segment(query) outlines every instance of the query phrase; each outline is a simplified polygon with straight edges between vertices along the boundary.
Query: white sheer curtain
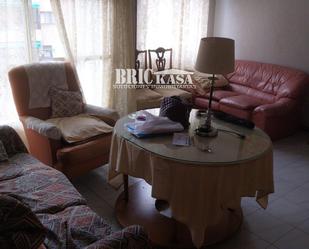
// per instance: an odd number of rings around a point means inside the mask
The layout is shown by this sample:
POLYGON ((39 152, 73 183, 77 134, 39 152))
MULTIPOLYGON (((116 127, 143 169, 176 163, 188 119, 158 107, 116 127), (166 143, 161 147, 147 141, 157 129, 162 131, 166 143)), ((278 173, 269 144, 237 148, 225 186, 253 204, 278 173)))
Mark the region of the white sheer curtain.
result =
MULTIPOLYGON (((136 0, 112 0, 112 14, 110 30, 111 36, 109 40, 111 49, 112 58, 110 66, 111 78, 110 85, 114 84, 115 80, 115 69, 124 68, 134 68, 135 66, 136 31, 136 0)), ((136 111, 136 102, 135 89, 113 89, 111 86, 110 90, 109 101, 110 106, 118 111, 121 116, 136 111)))
POLYGON ((207 34, 207 30, 209 7, 209 0, 137 0, 137 49, 143 50, 148 49, 154 49, 160 47, 169 48, 173 48, 173 68, 193 69, 199 44, 201 37, 205 37, 207 34))
POLYGON ((93 0, 89 1, 81 0, 51 0, 53 10, 56 17, 58 26, 65 48, 68 58, 75 63, 80 80, 81 85, 87 102, 92 104, 112 107, 118 110, 122 115, 134 110, 133 91, 121 89, 117 90, 113 89, 116 68, 134 68, 134 54, 135 48, 133 26, 135 25, 134 18, 135 10, 134 6, 135 0, 93 0))
POLYGON ((104 48, 103 37, 103 32, 105 23, 104 10, 108 5, 108 1, 96 0, 87 1, 83 0, 51 0, 52 8, 56 18, 59 33, 60 33, 65 49, 67 56, 76 66, 83 92, 87 102, 88 103, 96 105, 107 105, 107 93, 104 89, 104 82, 103 73, 104 63, 110 59, 110 51, 108 51, 104 48))
POLYGON ((23 0, 16 0, 6 1, 0 0, 0 109, 1 107, 0 116, 0 124, 13 122, 13 121, 17 120, 17 115, 14 103, 13 102, 8 76, 8 71, 15 66, 29 62, 30 58, 29 57, 28 40, 26 17, 27 10, 23 0))

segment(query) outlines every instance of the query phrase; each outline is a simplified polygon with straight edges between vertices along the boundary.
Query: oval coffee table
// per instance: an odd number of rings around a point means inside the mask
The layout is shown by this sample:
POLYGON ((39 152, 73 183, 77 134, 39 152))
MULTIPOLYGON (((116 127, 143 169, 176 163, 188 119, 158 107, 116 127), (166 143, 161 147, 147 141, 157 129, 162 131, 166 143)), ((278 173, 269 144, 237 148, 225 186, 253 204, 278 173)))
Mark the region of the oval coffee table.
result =
MULTIPOLYGON (((127 131, 124 124, 134 121, 135 114, 121 118, 115 125, 111 149, 109 180, 112 185, 118 185, 124 181, 124 191, 118 198, 116 204, 116 215, 119 222, 122 226, 128 226, 134 224, 139 224, 145 227, 153 243, 160 246, 179 248, 199 247, 203 245, 210 245, 226 239, 238 230, 242 222, 241 197, 247 196, 256 197, 258 202, 262 207, 266 208, 268 194, 273 192, 272 143, 268 136, 261 130, 257 128, 252 130, 214 119, 212 125, 219 129, 218 137, 211 138, 204 138, 196 136, 194 131, 204 119, 196 116, 197 111, 192 109, 190 117, 190 128, 186 131, 190 136, 192 144, 187 147, 176 146, 172 144, 172 135, 164 135, 148 138, 138 139, 127 131), (165 200, 161 203, 168 203, 169 209, 159 211, 156 207, 156 199, 165 200), (144 179, 128 188, 128 175, 144 179), (232 132, 243 133, 247 137, 243 140, 232 132)), ((158 115, 160 109, 150 109, 149 112, 158 115)))

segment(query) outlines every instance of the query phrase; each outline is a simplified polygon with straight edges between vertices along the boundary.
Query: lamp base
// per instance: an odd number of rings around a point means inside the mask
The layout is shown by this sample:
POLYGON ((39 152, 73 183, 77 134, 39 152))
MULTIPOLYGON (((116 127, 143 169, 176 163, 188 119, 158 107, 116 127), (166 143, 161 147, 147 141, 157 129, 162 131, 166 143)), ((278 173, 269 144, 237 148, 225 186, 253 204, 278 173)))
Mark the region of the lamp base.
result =
POLYGON ((218 130, 215 128, 211 126, 210 127, 205 125, 202 125, 195 130, 196 135, 203 137, 214 137, 218 135, 218 130))

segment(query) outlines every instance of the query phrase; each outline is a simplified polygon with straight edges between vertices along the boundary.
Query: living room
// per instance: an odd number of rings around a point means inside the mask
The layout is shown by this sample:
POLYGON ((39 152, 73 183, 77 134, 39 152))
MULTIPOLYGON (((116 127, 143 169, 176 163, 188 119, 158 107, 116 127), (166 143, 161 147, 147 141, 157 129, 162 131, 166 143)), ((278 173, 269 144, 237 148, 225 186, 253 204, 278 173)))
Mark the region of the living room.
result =
POLYGON ((135 248, 187 248, 236 249, 266 248, 271 249, 309 249, 309 46, 309 34, 308 30, 309 2, 305 0, 98 0, 0 0, 0 157, 0 248, 135 248))

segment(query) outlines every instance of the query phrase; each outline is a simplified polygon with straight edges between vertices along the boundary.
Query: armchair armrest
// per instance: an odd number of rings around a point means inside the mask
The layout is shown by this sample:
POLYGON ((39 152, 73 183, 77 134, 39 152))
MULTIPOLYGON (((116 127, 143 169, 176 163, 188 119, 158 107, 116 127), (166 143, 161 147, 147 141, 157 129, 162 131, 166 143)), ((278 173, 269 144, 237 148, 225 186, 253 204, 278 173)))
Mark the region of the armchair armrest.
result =
POLYGON ((0 139, 2 142, 4 146, 9 157, 14 155, 18 153, 26 153, 28 152, 24 144, 21 139, 17 133, 12 127, 4 125, 5 126, 0 126, 0 139))
POLYGON ((255 114, 259 113, 263 113, 266 117, 276 116, 280 116, 285 115, 290 112, 295 110, 297 104, 295 100, 287 98, 281 98, 276 102, 272 104, 267 104, 260 106, 256 107, 254 111, 255 114))
POLYGON ((85 105, 85 113, 95 116, 99 118, 108 124, 112 126, 114 126, 114 125, 119 118, 119 115, 117 111, 109 108, 105 108, 97 106, 86 104, 85 105))
POLYGON ((42 135, 48 138, 56 140, 60 140, 62 136, 60 129, 55 125, 46 121, 33 117, 29 116, 27 117, 23 116, 25 117, 21 117, 21 119, 27 129, 30 129, 35 131, 41 135, 42 135))
POLYGON ((148 249, 152 248, 150 242, 146 233, 142 227, 141 226, 133 225, 135 226, 130 226, 125 228, 121 231, 115 232, 101 240, 98 241, 91 245, 87 246, 87 249, 93 249, 97 248, 108 249, 112 248, 135 249, 148 249))

